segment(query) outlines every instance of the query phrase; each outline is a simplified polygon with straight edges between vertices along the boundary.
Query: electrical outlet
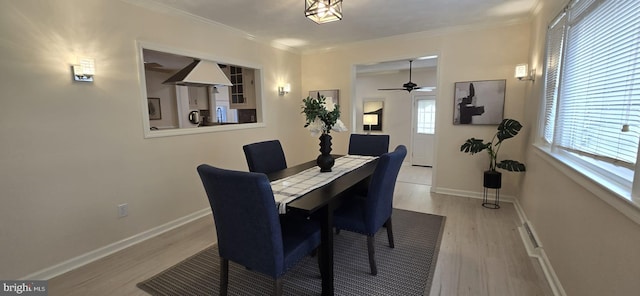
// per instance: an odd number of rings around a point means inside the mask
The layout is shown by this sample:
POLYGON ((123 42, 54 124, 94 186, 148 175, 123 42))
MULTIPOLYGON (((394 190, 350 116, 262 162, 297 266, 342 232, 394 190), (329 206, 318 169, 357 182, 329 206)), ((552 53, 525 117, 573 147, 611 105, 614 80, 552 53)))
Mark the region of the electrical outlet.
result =
POLYGON ((118 218, 122 218, 128 216, 128 205, 129 204, 125 203, 117 206, 118 210, 118 218))

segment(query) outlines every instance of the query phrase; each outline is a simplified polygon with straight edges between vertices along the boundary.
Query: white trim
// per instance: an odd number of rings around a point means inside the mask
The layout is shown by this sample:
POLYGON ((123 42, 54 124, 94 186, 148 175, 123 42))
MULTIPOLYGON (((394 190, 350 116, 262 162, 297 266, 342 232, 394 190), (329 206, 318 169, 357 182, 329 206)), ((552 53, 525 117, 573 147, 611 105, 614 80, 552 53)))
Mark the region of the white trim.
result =
POLYGON ((199 127, 189 128, 164 129, 156 130, 152 131, 148 129, 145 129, 145 138, 155 138, 175 136, 198 134, 216 132, 247 129, 258 128, 263 128, 267 126, 263 121, 258 123, 229 124, 228 125, 212 126, 199 127))
POLYGON ((181 226, 211 214, 211 208, 206 208, 156 227, 108 245, 86 253, 28 275, 19 280, 48 280, 52 278, 78 268, 129 247, 164 233, 181 226))
POLYGON ((232 58, 214 55, 207 53, 183 49, 166 45, 137 39, 135 43, 137 53, 138 67, 138 75, 141 97, 141 106, 143 133, 144 139, 196 134, 218 132, 247 129, 262 128, 266 127, 267 116, 266 111, 266 102, 264 86, 264 70, 262 65, 232 58), (257 120, 261 120, 260 122, 252 123, 235 124, 187 128, 181 128, 161 130, 150 130, 150 123, 147 110, 147 89, 145 76, 143 48, 172 54, 198 58, 211 61, 251 68, 255 70, 254 82, 258 91, 256 93, 256 112, 257 120))
POLYGON ((543 248, 539 248, 540 256, 536 257, 538 260, 542 268, 546 278, 553 293, 557 296, 565 296, 567 295, 563 288, 563 287, 552 266, 543 248))
POLYGON ((555 296, 566 296, 566 293, 545 252, 542 243, 536 233, 533 224, 527 219, 526 214, 520 205, 518 199, 514 199, 513 204, 516 209, 516 211, 523 226, 518 227, 521 238, 529 256, 537 259, 542 269, 550 288, 555 296), (530 241, 529 236, 524 227, 524 223, 527 223, 531 232, 540 247, 534 248, 530 241))

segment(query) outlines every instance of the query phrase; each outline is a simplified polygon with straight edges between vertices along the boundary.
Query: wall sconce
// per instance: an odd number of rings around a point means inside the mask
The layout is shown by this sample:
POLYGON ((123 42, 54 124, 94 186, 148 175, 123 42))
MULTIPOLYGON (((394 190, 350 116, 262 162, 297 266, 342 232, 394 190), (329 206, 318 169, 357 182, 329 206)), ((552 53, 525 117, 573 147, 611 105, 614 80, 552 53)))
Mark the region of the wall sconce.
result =
POLYGON ((289 93, 291 89, 291 87, 289 83, 287 83, 287 84, 279 86, 278 87, 278 93, 281 97, 282 96, 289 93))
POLYGON ((341 20, 343 15, 342 14, 342 0, 305 0, 305 16, 316 23, 321 24, 341 20))
POLYGON ((72 65, 74 80, 84 82, 94 82, 93 76, 95 75, 95 64, 94 59, 86 58, 82 58, 84 59, 80 59, 79 64, 72 65))
POLYGON ((517 64, 515 68, 515 77, 520 80, 523 81, 527 81, 529 80, 534 81, 535 73, 535 69, 528 70, 528 65, 526 64, 517 64))
POLYGON ((364 114, 363 117, 363 124, 368 125, 369 128, 367 134, 370 134, 372 125, 378 125, 378 115, 376 114, 364 114))

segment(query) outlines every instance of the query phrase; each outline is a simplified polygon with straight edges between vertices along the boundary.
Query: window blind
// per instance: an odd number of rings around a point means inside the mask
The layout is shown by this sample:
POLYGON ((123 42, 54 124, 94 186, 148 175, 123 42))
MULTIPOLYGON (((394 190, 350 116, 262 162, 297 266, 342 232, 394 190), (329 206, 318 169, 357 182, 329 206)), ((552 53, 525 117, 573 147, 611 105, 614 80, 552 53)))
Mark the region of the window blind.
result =
POLYGON ((551 143, 553 139, 553 134, 555 125, 556 107, 562 57, 566 19, 566 13, 562 12, 552 23, 548 30, 546 47, 545 82, 544 94, 545 98, 545 112, 543 137, 547 143, 551 143))
POLYGON ((634 0, 602 1, 590 1, 589 7, 574 5, 569 8, 569 15, 576 14, 571 10, 580 8, 580 13, 569 24, 567 35, 557 112, 556 127, 553 139, 555 145, 564 149, 611 162, 620 162, 630 165, 635 165, 639 139, 637 134, 621 132, 622 124, 628 124, 636 129, 640 128, 640 16, 640 1, 634 0))
POLYGON ((569 21, 571 24, 575 23, 583 16, 587 14, 597 6, 597 4, 601 4, 603 0, 573 0, 569 5, 569 9, 568 13, 569 15, 569 21))

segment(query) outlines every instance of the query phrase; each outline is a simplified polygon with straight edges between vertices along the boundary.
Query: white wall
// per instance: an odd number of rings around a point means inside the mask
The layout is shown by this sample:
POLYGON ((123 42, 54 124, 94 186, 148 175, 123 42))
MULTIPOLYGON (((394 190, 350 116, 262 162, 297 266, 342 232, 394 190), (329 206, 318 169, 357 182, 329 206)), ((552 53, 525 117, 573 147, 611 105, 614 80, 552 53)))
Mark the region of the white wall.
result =
MULTIPOLYGON (((527 170, 520 196, 520 202, 536 232, 567 295, 638 295, 640 288, 638 277, 640 273, 640 226, 606 203, 593 193, 581 186, 555 167, 529 144, 526 156, 527 170)), ((525 108, 528 126, 535 126, 540 118, 538 112, 542 97, 543 85, 542 72, 544 60, 544 47, 546 28, 567 1, 544 0, 533 21, 531 35, 531 54, 529 63, 537 69, 537 79, 532 86, 525 108)), ((530 142, 535 139, 535 133, 531 133, 530 142)))
POLYGON ((247 170, 242 144, 267 139, 281 139, 289 164, 302 162, 317 156, 317 139, 312 139, 302 127, 304 123, 300 110, 301 58, 297 55, 248 40, 217 26, 177 15, 151 11, 121 1, 99 0, 80 2, 73 0, 42 1, 26 0, 22 1, 1 1, 0 10, 0 68, 3 74, 0 84, 0 224, 0 279, 16 279, 209 207, 195 167, 205 163, 227 168, 247 170), (266 128, 148 139, 143 139, 141 83, 139 79, 136 39, 220 57, 231 62, 238 61, 259 65, 264 69, 264 87, 266 128), (96 64, 95 83, 72 83, 70 67, 77 57, 94 57, 96 64), (278 97, 276 87, 282 80, 292 84, 292 92, 285 97, 278 97), (129 217, 117 219, 116 205, 129 203, 129 217), (217 38, 203 38, 214 33, 217 38))
MULTIPOLYGON (((494 135, 497 126, 453 126, 453 97, 454 83, 460 81, 507 79, 505 110, 505 117, 523 120, 524 114, 523 108, 526 83, 513 78, 514 65, 527 61, 530 24, 515 24, 501 27, 478 27, 419 33, 358 43, 331 51, 306 54, 302 59, 302 86, 304 90, 340 88, 342 105, 349 106, 357 99, 353 97, 356 91, 352 86, 355 80, 354 65, 374 62, 405 59, 434 54, 438 55, 437 116, 435 176, 433 189, 463 195, 479 195, 482 191, 482 172, 488 168, 488 159, 486 154, 476 155, 466 155, 459 151, 459 147, 466 139, 472 137, 488 139, 494 135)), ((522 136, 505 143, 500 152, 501 158, 524 161, 524 144, 527 136, 522 136)), ((515 173, 504 173, 502 195, 515 195, 522 175, 515 173)), ((343 112, 343 120, 350 127, 354 112, 343 112)), ((403 121, 390 124, 392 126, 408 125, 412 117, 408 114, 403 121)), ((349 138, 341 135, 335 140, 346 146, 349 138)), ((384 108, 401 103, 387 100, 384 108)), ((410 107, 401 107, 406 110, 410 107)), ((391 145, 401 144, 397 142, 391 145)))

